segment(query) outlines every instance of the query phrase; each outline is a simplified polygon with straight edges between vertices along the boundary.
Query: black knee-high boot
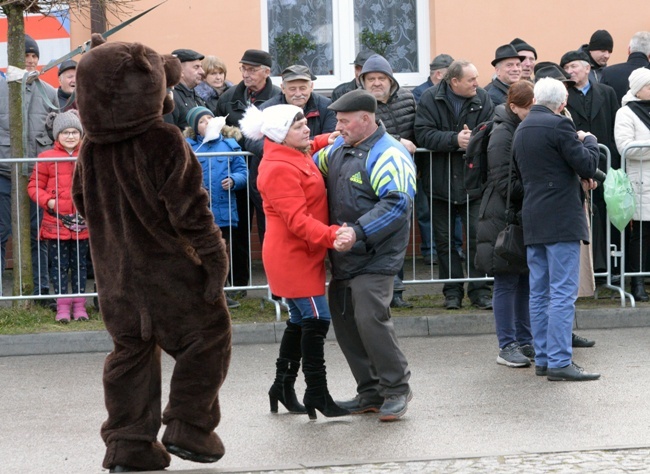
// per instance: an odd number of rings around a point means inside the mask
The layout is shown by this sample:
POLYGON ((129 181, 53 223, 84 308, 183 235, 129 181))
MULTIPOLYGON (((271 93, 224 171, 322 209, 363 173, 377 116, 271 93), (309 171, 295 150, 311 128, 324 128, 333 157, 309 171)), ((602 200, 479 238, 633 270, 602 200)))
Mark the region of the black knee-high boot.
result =
POLYGON ((325 417, 334 417, 348 415, 349 411, 338 406, 333 400, 327 388, 326 371, 324 360, 324 340, 329 328, 330 322, 326 320, 314 319, 303 320, 301 344, 303 360, 303 371, 307 388, 303 400, 304 405, 311 420, 317 419, 316 410, 320 411, 325 417))
POLYGON ((302 331, 301 326, 288 321, 282 338, 279 352, 279 356, 276 362, 276 377, 274 382, 269 391, 270 408, 272 413, 277 413, 278 409, 278 401, 284 405, 287 410, 292 413, 302 414, 306 413, 305 407, 299 403, 295 393, 294 384, 300 367, 301 353, 301 343, 302 331))

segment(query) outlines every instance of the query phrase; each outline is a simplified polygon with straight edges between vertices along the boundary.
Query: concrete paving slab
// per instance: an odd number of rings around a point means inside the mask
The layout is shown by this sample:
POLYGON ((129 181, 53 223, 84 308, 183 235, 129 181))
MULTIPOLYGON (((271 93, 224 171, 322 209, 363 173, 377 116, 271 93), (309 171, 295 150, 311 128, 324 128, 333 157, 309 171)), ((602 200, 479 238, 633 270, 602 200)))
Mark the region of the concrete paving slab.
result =
MULTIPOLYGON (((650 385, 650 353, 647 349, 650 327, 604 330, 582 330, 581 335, 598 340, 595 348, 575 350, 574 361, 604 375, 599 381, 583 383, 553 383, 534 375, 533 369, 510 369, 496 364, 497 346, 495 335, 400 338, 400 342, 412 368, 412 387, 415 395, 404 418, 397 423, 381 424, 375 415, 361 415, 308 421, 306 416, 270 413, 266 394, 273 377, 278 344, 235 344, 231 367, 221 395, 223 419, 217 430, 227 448, 226 456, 215 465, 203 466, 173 458, 170 471, 215 473, 315 467, 368 464, 504 456, 614 448, 650 446, 650 405, 647 401, 650 385)), ((0 357, 0 461, 0 473, 100 473, 104 447, 98 432, 105 415, 101 378, 104 353, 0 357)), ((330 389, 335 399, 352 397, 356 386, 335 340, 326 343, 326 357, 330 389)), ((172 368, 171 358, 163 357, 164 401, 172 368)), ((297 391, 304 392, 304 382, 298 380, 297 391)), ((357 472, 379 472, 383 470, 361 470, 357 472)))

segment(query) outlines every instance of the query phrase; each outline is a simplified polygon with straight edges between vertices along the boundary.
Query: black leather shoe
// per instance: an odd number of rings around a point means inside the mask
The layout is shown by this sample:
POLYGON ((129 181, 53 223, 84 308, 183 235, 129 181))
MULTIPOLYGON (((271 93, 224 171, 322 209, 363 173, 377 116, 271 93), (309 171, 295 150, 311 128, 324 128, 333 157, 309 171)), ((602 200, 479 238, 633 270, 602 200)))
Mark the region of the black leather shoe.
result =
POLYGON ((485 295, 481 295, 475 300, 472 303, 476 308, 484 310, 492 310, 493 306, 492 304, 492 300, 489 296, 485 295))
POLYGON ((449 295, 451 296, 446 296, 444 305, 447 310, 453 310, 460 309, 462 305, 461 298, 457 296, 449 295))
POLYGON ((601 374, 585 372, 583 368, 579 367, 574 363, 572 363, 567 366, 562 368, 548 368, 547 379, 550 381, 589 381, 598 379, 601 374))
POLYGON ((547 376, 547 372, 548 370, 547 366, 537 366, 536 364, 535 369, 535 375, 538 376, 547 376))
POLYGON ((577 348, 583 348, 592 347, 595 345, 595 341, 591 340, 589 340, 585 337, 579 336, 574 333, 572 333, 572 347, 577 348))
POLYGON ((392 395, 385 398, 384 402, 379 411, 379 420, 385 422, 395 421, 397 420, 406 413, 408 407, 408 403, 413 397, 412 391, 409 389, 408 393, 392 395))
POLYGON ((408 302, 403 300, 401 296, 395 295, 392 300, 390 304, 390 307, 395 308, 412 308, 413 306, 412 304, 408 302))
POLYGON ((209 455, 196 453, 191 451, 172 444, 165 444, 165 447, 168 452, 169 453, 181 458, 187 460, 194 462, 203 463, 211 463, 216 462, 221 459, 223 455, 209 455))
POLYGON ((341 408, 348 410, 352 414, 375 413, 379 412, 384 402, 384 398, 378 395, 370 397, 362 397, 359 395, 355 396, 353 399, 345 401, 336 401, 335 403, 341 408))

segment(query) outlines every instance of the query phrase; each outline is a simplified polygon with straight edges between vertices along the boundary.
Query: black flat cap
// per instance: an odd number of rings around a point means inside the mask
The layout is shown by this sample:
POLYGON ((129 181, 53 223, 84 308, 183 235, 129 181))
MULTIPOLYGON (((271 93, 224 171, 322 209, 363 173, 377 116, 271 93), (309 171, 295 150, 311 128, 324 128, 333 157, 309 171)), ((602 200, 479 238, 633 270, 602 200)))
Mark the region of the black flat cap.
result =
POLYGON ((571 87, 575 86, 575 81, 570 79, 570 75, 563 70, 560 66, 554 63, 550 62, 544 62, 540 68, 535 67, 535 83, 540 79, 548 77, 558 80, 564 83, 567 87, 571 87))
POLYGON ((377 102, 375 97, 369 92, 363 89, 357 89, 346 93, 333 103, 328 106, 328 109, 338 112, 344 112, 365 111, 375 113, 377 108, 377 102))
POLYGON ((537 53, 534 47, 524 41, 523 39, 519 38, 515 38, 509 43, 514 46, 517 51, 517 52, 524 51, 531 51, 534 55, 535 59, 537 59, 537 53))
POLYGON ((430 71, 438 70, 439 69, 448 68, 454 60, 450 55, 446 54, 440 54, 435 57, 430 64, 430 71))
POLYGON ((76 69, 77 65, 77 62, 71 59, 69 59, 64 61, 59 65, 58 72, 59 77, 63 72, 64 72, 68 70, 75 69, 76 69))
POLYGON ((560 67, 563 68, 567 64, 574 61, 585 61, 589 63, 589 58, 585 52, 580 50, 576 50, 574 51, 569 51, 563 55, 560 61, 560 67))
POLYGON ((370 50, 363 50, 358 53, 353 63, 350 64, 354 64, 352 65, 363 67, 368 58, 374 54, 376 54, 374 51, 370 50))
POLYGON ((190 61, 203 60, 205 56, 193 50, 187 49, 177 49, 172 52, 172 55, 178 58, 181 63, 190 61))
POLYGON ((303 65, 291 65, 282 71, 281 75, 284 81, 305 80, 315 80, 318 78, 313 75, 308 67, 303 65))
POLYGON ((512 44, 508 43, 497 48, 495 52, 495 59, 491 62, 492 66, 496 66, 497 63, 505 59, 513 58, 517 58, 522 61, 526 59, 524 56, 520 56, 518 52, 512 44))
POLYGON ((240 63, 247 64, 255 66, 266 66, 270 68, 273 66, 272 57, 268 52, 260 50, 250 49, 245 51, 240 63))

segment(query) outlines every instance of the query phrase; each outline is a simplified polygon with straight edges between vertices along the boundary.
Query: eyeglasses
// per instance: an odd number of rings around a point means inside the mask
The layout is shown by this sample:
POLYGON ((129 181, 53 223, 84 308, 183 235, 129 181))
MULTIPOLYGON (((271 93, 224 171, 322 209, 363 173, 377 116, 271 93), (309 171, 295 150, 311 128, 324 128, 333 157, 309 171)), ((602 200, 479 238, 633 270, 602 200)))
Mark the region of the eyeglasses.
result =
POLYGON ((74 131, 63 131, 59 133, 65 135, 63 136, 71 137, 75 137, 80 136, 80 131, 76 130, 72 130, 74 131))
POLYGON ((241 66, 239 69, 242 74, 254 74, 261 70, 261 67, 247 67, 241 66))

